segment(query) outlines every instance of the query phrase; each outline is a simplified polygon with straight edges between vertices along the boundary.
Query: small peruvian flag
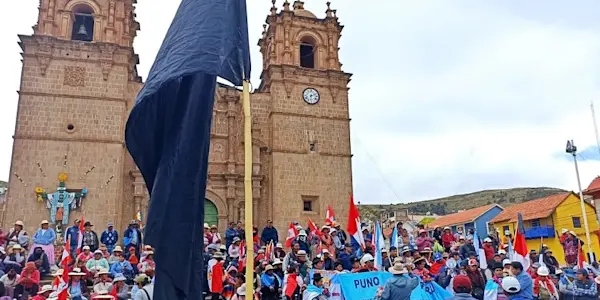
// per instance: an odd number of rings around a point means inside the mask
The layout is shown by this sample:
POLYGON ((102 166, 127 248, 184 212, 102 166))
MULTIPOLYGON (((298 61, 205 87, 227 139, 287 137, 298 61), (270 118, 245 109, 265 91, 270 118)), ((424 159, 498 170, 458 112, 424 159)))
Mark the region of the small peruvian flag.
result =
POLYGON ((319 237, 323 235, 322 233, 317 227, 313 221, 309 218, 308 225, 310 232, 314 235, 319 236, 319 237))
POLYGON ((289 248, 291 247, 291 244, 295 237, 298 236, 298 231, 295 227, 293 223, 290 223, 289 225, 288 234, 285 244, 286 247, 289 248))
POLYGON ((325 222, 326 224, 330 224, 332 227, 335 223, 335 215, 333 211, 333 210, 330 205, 328 205, 326 213, 326 217, 325 222))

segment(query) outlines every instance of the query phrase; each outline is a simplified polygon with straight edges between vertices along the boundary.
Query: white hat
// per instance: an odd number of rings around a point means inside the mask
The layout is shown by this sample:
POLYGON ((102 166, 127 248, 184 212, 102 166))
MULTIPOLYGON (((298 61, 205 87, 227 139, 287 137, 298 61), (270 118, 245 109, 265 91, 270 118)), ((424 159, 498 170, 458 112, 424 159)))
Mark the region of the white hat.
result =
POLYGON ((447 226, 446 227, 445 226, 443 230, 451 230, 451 228, 447 226))
POLYGON ((49 221, 47 220, 43 220, 42 222, 41 220, 40 226, 45 224, 49 224, 49 221))
POLYGON ((388 249, 384 248, 380 250, 382 251, 380 252, 384 253, 388 253, 388 249))
POLYGON ((484 239, 484 242, 491 243, 492 242, 491 238, 488 237, 484 239))
POLYGON ((460 235, 459 238, 459 240, 463 240, 466 238, 464 236, 460 235))
POLYGON ((51 285, 44 285, 40 290, 37 294, 39 295, 49 291, 53 291, 53 289, 51 285))
POLYGON ((504 259, 502 262, 503 265, 511 264, 512 263, 510 259, 504 259))
POLYGON ((211 227, 207 224, 209 223, 204 223, 204 228, 208 228, 207 229, 211 227))
POLYGON ((216 259, 221 258, 219 259, 224 259, 223 253, 219 252, 215 252, 212 256, 212 258, 216 259))
POLYGON ((322 249, 322 253, 328 253, 329 255, 329 251, 326 249, 322 249))
POLYGON ((509 230, 505 230, 504 233, 505 236, 507 236, 511 234, 509 230))
POLYGON ((502 289, 512 294, 517 293, 520 291, 520 284, 516 277, 510 276, 504 278, 503 277, 501 287, 502 285, 502 289))
POLYGON ((507 254, 507 252, 505 250, 501 249, 499 251, 498 249, 498 254, 507 254))
POLYGON ((305 230, 301 230, 300 232, 299 230, 299 236, 307 236, 307 234, 305 230))
POLYGON ((94 255, 98 254, 103 255, 103 252, 100 250, 95 250, 94 253, 94 255))
POLYGON ((110 274, 109 270, 105 268, 100 269, 97 273, 97 275, 101 275, 106 274, 106 275, 110 274))
POLYGON ((372 255, 368 253, 364 254, 360 261, 361 264, 363 265, 370 261, 374 261, 374 259, 372 255))
POLYGON ((540 266, 537 271, 537 274, 540 276, 548 276, 550 273, 547 267, 543 266, 540 266))
POLYGON ((321 230, 327 229, 331 229, 331 227, 327 225, 323 225, 321 228, 321 230))
POLYGON ((555 275, 559 275, 563 273, 564 272, 560 269, 556 269, 555 271, 555 275))
POLYGON ((14 225, 18 225, 23 227, 24 225, 24 223, 20 220, 19 220, 15 222, 14 225))
POLYGON ((59 269, 56 271, 57 272, 51 275, 54 277, 62 276, 64 271, 63 269, 59 269))
POLYGON ((273 265, 278 265, 282 264, 282 261, 278 258, 277 258, 273 261, 272 265, 275 266, 273 265))
POLYGON ((408 272, 407 268, 401 263, 394 263, 393 267, 389 268, 389 272, 393 274, 407 274, 408 272))
POLYGON ((570 233, 570 234, 574 236, 576 236, 576 233, 572 230, 568 232, 570 233))
POLYGON ((241 296, 245 296, 246 292, 246 287, 244 282, 237 290, 236 293, 241 296))
POLYGON ((569 231, 565 228, 564 227, 561 231, 562 234, 566 233, 569 231))
POLYGON ((335 233, 337 230, 335 228, 331 228, 330 234, 331 233, 335 233))
POLYGON ((113 282, 124 281, 126 281, 126 278, 122 275, 124 274, 118 273, 113 280, 113 282))
POLYGON ((16 244, 12 246, 12 249, 15 250, 22 250, 22 246, 20 244, 16 244))
POLYGON ((68 273, 69 276, 82 276, 86 275, 86 274, 82 272, 80 268, 73 268, 73 271, 68 273))
POLYGON ((84 250, 90 250, 90 247, 89 246, 85 246, 81 249, 84 250))
POLYGON ((306 256, 307 254, 305 250, 299 250, 296 255, 299 256, 306 256))
POLYGON ((113 252, 123 252, 123 249, 119 246, 118 245, 114 247, 113 252))
POLYGON ((283 249, 283 247, 282 243, 277 243, 275 247, 275 248, 279 248, 283 249))
POLYGON ((232 241, 235 243, 236 242, 238 242, 242 240, 238 237, 234 237, 232 241))
POLYGON ((274 269, 272 265, 267 265, 265 268, 265 272, 271 270, 273 270, 274 269))

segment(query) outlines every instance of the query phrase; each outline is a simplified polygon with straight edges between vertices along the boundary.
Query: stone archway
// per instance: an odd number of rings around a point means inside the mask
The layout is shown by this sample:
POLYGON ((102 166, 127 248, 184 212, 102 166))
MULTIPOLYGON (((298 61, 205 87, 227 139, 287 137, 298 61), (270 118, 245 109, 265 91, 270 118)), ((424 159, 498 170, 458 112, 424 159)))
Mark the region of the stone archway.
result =
POLYGON ((211 202, 216 208, 216 213, 218 221, 217 220, 219 232, 224 232, 227 227, 228 209, 227 205, 223 199, 217 194, 211 190, 206 190, 205 199, 205 210, 206 208, 207 202, 211 202))

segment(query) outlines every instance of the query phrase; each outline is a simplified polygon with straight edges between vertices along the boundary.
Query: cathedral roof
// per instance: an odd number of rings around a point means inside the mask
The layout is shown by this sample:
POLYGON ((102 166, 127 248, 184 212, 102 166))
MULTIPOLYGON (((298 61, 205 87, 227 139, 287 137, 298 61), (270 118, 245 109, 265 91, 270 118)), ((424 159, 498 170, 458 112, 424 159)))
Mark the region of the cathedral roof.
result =
POLYGON ((311 18, 318 18, 313 13, 307 10, 303 9, 294 9, 293 11, 296 16, 306 17, 311 18))

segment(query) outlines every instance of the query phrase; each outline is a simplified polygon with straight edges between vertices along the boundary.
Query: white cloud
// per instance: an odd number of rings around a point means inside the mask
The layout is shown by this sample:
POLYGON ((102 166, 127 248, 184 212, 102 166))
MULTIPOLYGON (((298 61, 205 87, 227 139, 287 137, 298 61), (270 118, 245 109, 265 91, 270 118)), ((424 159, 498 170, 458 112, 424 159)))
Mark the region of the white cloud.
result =
MULTIPOLYGON (((517 186, 549 186, 577 189, 572 162, 557 157, 563 150, 566 139, 573 138, 581 149, 595 144, 588 102, 599 95, 600 28, 590 12, 599 5, 590 1, 578 11, 558 0, 547 2, 544 10, 511 2, 435 1, 385 1, 364 5, 364 1, 334 1, 344 28, 340 54, 345 71, 355 73, 351 85, 351 105, 355 198, 363 203, 411 201, 490 188, 505 188, 517 186)), ((0 112, 0 179, 8 178, 13 133, 21 66, 16 34, 30 34, 37 19, 37 0, 8 1, 0 22, 0 38, 8 45, 0 49, 2 108, 0 112)), ((139 71, 145 78, 178 5, 178 1, 145 0, 137 4, 137 13, 142 29, 134 43, 141 60, 139 71)), ((249 23, 253 66, 253 82, 257 87, 261 57, 255 44, 260 36, 264 20, 269 11, 270 1, 253 1, 249 8, 249 23)), ((584 187, 597 174, 600 162, 581 161, 581 170, 584 187)), ((325 1, 307 1, 306 8, 323 17, 325 1)))

